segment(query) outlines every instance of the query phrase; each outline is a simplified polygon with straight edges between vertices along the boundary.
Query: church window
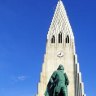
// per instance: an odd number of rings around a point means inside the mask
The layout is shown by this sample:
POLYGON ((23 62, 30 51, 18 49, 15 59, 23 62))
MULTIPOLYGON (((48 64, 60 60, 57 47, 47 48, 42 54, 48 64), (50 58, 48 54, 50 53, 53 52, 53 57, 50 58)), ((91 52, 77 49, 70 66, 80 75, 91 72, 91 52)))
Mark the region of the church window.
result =
POLYGON ((60 32, 58 36, 58 43, 62 43, 62 33, 60 32))
POLYGON ((67 35, 66 39, 66 43, 69 43, 69 36, 67 35))
POLYGON ((55 43, 55 36, 53 35, 51 39, 51 43, 55 43))

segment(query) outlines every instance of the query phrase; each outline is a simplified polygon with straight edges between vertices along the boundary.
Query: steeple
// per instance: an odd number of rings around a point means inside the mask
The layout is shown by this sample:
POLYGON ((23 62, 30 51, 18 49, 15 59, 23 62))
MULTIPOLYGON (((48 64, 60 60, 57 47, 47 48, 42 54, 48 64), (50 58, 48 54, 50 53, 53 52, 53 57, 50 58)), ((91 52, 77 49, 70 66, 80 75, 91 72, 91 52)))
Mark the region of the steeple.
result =
POLYGON ((47 37, 46 52, 44 56, 44 61, 42 67, 42 71, 40 75, 40 81, 38 85, 38 91, 37 96, 44 96, 44 93, 46 89, 47 84, 50 78, 50 77, 54 71, 58 68, 59 64, 62 64, 64 67, 65 72, 69 75, 68 76, 70 83, 68 87, 68 96, 85 96, 84 91, 84 87, 82 82, 81 73, 79 68, 79 64, 77 59, 77 55, 75 49, 75 44, 73 32, 70 24, 69 21, 65 8, 62 1, 60 0, 59 0, 57 4, 53 18, 48 32, 47 37))
POLYGON ((64 35, 65 34, 70 34, 73 39, 74 39, 74 38, 73 34, 72 29, 69 22, 65 8, 61 0, 59 0, 57 4, 55 12, 50 26, 48 34, 48 38, 46 39, 50 38, 50 35, 53 34, 58 33, 62 31, 64 35))
MULTIPOLYGON (((47 39, 48 43, 51 43, 51 40, 54 35, 54 37, 56 42, 55 42, 57 45, 58 41, 58 34, 62 34, 62 39, 61 37, 63 45, 65 45, 66 41, 64 40, 68 37, 70 42, 73 47, 74 45, 74 37, 72 29, 70 24, 69 21, 65 8, 62 1, 60 0, 59 0, 57 4, 53 18, 48 32, 47 39)), ((74 50, 75 52, 75 47, 74 50)))

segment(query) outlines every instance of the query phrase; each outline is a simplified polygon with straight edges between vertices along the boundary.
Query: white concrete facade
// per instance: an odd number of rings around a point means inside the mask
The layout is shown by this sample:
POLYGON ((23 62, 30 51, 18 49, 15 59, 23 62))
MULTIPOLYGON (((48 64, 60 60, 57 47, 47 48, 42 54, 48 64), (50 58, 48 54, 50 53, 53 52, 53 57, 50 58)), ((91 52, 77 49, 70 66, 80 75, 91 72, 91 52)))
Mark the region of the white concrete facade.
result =
POLYGON ((68 19, 66 11, 63 4, 61 0, 59 0, 53 17, 50 27, 48 32, 47 37, 46 52, 44 56, 44 62, 42 66, 42 71, 40 75, 40 81, 38 85, 38 92, 36 96, 44 96, 44 93, 46 89, 47 84, 51 75, 52 75, 53 71, 55 71, 60 64, 63 64, 66 74, 67 73, 70 83, 68 87, 68 96, 85 96, 84 91, 84 84, 82 82, 81 74, 79 68, 79 64, 77 58, 76 52, 75 49, 75 45, 73 32, 68 19))

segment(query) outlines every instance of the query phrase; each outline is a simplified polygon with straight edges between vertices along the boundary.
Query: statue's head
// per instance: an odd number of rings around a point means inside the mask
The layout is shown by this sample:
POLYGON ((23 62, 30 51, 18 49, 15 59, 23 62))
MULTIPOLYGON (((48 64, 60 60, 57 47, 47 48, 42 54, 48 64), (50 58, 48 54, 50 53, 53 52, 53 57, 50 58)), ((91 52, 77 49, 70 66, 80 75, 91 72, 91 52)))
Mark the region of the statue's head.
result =
POLYGON ((64 70, 64 68, 62 64, 60 64, 57 70, 64 70))

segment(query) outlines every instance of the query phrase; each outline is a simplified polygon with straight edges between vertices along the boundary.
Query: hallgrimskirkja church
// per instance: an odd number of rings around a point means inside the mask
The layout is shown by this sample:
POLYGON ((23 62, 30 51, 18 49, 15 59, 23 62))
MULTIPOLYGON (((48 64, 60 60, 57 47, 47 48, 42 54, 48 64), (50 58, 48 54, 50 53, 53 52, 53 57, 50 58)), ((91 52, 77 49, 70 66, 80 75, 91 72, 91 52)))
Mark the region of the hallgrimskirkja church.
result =
POLYGON ((45 52, 44 57, 44 61, 42 65, 42 72, 40 74, 40 80, 38 84, 38 91, 36 95, 37 96, 44 96, 48 82, 52 74, 58 67, 61 63, 64 67, 64 71, 66 72, 69 79, 70 83, 68 87, 68 96, 86 96, 84 92, 84 85, 82 81, 82 78, 80 70, 79 65, 77 58, 77 56, 75 48, 75 44, 74 35, 71 26, 69 22, 65 8, 62 1, 60 0, 59 0, 57 4, 53 18, 47 35, 46 54, 45 52))

